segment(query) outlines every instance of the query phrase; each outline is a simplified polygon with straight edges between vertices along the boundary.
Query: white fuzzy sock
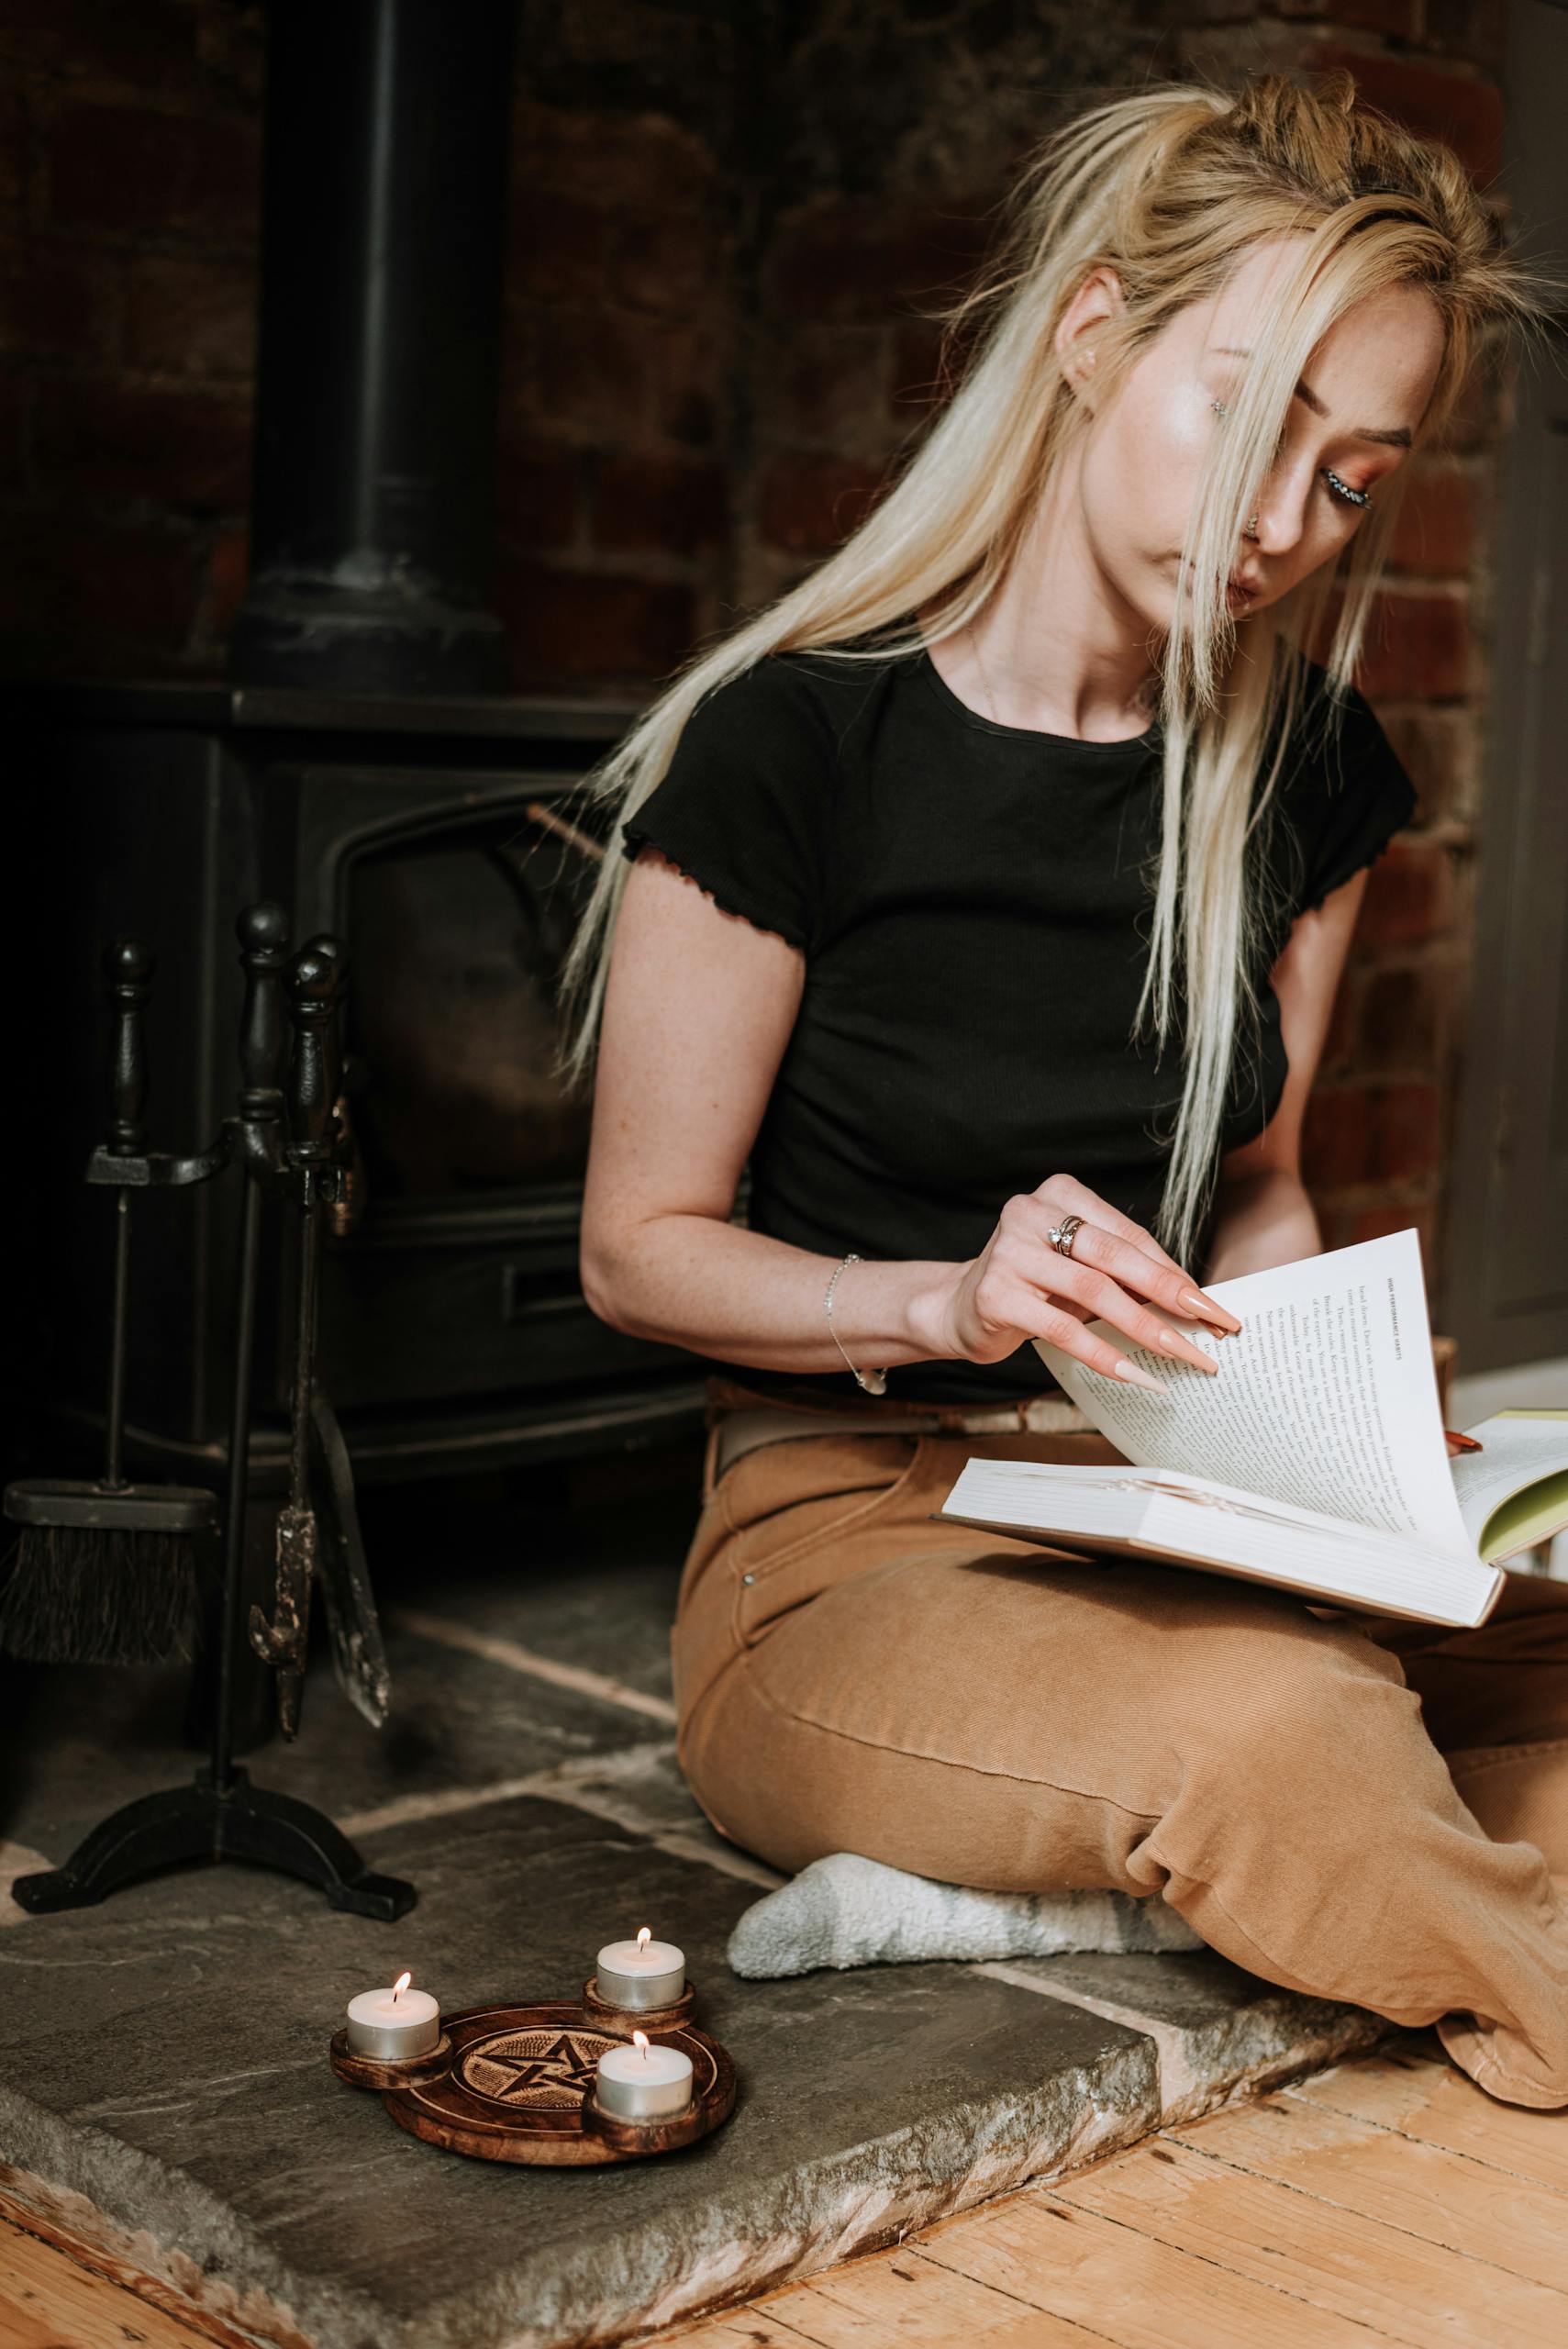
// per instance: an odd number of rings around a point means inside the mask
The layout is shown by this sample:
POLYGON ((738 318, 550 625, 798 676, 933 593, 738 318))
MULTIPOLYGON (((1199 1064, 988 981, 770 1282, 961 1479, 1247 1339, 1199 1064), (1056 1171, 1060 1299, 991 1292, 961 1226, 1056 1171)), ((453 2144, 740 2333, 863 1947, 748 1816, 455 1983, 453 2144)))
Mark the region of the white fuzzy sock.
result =
POLYGON ((1076 1952, 1191 1951, 1207 1946, 1184 1918, 1157 1897, 1136 1898, 1116 1889, 1056 1890, 1030 1894, 976 1889, 931 1880, 851 1853, 839 1853, 816 1860, 786 1885, 756 1902, 740 1916, 728 1942, 728 1959, 736 1975, 754 1978, 795 1975, 817 1968, 934 1959, 976 1960, 1076 1952))

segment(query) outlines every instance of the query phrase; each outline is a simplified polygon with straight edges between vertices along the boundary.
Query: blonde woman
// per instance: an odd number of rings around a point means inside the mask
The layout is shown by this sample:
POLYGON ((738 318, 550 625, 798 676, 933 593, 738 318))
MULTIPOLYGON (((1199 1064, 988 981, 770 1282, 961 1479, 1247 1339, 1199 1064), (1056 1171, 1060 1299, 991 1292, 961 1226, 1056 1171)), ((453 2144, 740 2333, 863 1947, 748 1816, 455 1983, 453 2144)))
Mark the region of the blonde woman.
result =
POLYGON ((1475 1634, 1317 1609, 1264 1586, 1153 1567, 1088 1565, 930 1520, 966 1457, 1117 1458, 1043 1369, 1040 1336, 1106 1373, 1137 1371, 1088 1319, 1223 1377, 1224 1352, 1168 1336, 1151 1304, 1222 1330, 1240 1326, 1201 1287, 1321 1247, 1298 1163, 1303 1115, 1371 862, 1414 810, 1413 790, 1351 676, 1412 455, 1442 429, 1479 346, 1540 328, 1551 289, 1507 251, 1457 161, 1372 114, 1343 72, 1311 85, 1264 74, 1234 94, 1172 83, 1098 104, 1052 136, 1018 187, 1002 262, 951 317, 973 342, 962 384, 872 516, 828 562, 677 676, 598 775, 618 828, 567 972, 575 1078, 597 1065, 580 1265, 589 1304, 613 1326, 708 1357, 711 1431, 701 1505, 672 1633, 682 1767, 716 1828, 786 1872, 840 1849, 973 1887, 1108 1887, 1167 1901, 1213 1947, 1267 1979, 1437 2029, 1454 2060, 1496 2097, 1531 2107, 1568 2104, 1568 1614, 1555 1587, 1521 1581, 1475 1634), (748 1223, 731 1216, 750 1161, 748 1223))

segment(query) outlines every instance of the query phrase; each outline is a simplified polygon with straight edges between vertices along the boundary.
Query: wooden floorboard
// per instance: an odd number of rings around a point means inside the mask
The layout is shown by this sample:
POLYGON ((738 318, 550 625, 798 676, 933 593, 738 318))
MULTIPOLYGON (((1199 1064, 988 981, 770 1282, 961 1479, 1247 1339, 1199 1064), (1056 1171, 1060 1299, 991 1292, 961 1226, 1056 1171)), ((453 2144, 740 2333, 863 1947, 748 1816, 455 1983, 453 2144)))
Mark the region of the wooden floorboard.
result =
POLYGON ((1206 2119, 1159 2132, 1129 2150, 913 2232, 900 2244, 651 2340, 644 2349, 868 2349, 881 2342, 939 2349, 1042 2349, 1102 2343, 1132 2349, 1364 2349, 1378 2343, 1455 2343, 1458 2349, 1563 2349, 1568 2343, 1568 2111, 1537 2112, 1498 2103, 1461 2074, 1429 2032, 1402 2033, 1376 2054, 1206 2119))
MULTIPOLYGON (((643 2349, 1361 2349, 1442 2342, 1464 2349, 1557 2349, 1568 2344, 1568 2111, 1541 2113, 1496 2103, 1456 2069, 1429 2032, 1407 2032, 1371 2055, 1204 2120, 1162 2130, 1129 2150, 914 2232, 902 2243, 688 2325, 644 2338, 643 2349)), ((247 2337, 181 2301, 178 2294, 0 2199, 0 2341, 6 2349, 236 2349, 247 2337)))
POLYGON ((0 2201, 0 2341, 6 2349, 206 2349, 206 2343, 223 2343, 229 2349, 241 2338, 228 2329, 215 2331, 198 2310, 176 2311, 173 2296, 149 2277, 139 2291, 101 2269, 83 2266, 79 2256, 16 2222, 16 2207, 0 2201))

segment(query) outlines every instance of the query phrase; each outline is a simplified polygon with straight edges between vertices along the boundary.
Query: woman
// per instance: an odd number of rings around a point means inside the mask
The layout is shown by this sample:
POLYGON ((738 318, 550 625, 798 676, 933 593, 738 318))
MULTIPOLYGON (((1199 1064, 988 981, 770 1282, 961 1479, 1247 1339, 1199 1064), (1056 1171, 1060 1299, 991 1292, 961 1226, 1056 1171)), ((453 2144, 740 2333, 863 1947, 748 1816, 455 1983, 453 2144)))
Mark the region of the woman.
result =
POLYGON ((1371 862, 1413 811, 1414 795, 1371 709, 1349 685, 1412 452, 1442 430, 1485 329, 1537 329, 1551 294, 1505 252, 1458 162, 1367 112, 1343 72, 1310 89, 1265 74, 1234 95, 1182 83, 1099 105, 1051 138, 1019 188, 1003 262, 951 321, 978 333, 963 382, 884 501, 831 560, 677 677, 599 775, 623 822, 567 971, 582 1015, 567 1070, 598 1065, 581 1252, 585 1295, 613 1326, 709 1356, 711 1441, 672 1639, 683 1769, 715 1827, 787 1872, 839 1849, 974 1887, 1115 1887, 1168 1900, 1212 1946, 1268 1979, 1437 2028, 1458 2065, 1499 2099, 1544 2108, 1568 2099, 1568 1611, 1522 1580, 1478 1633, 1313 1609, 1287 1592, 1161 1567, 1090 1565, 931 1520, 966 1457, 1118 1458, 1042 1369, 1041 1337, 1102 1371, 1141 1375, 1087 1320, 1223 1376, 1225 1348, 1171 1334, 1151 1305, 1221 1331, 1240 1327, 1200 1286, 1321 1248, 1298 1163, 1302 1118, 1371 862), (750 1159, 749 1226, 729 1219, 750 1159), (1333 622, 1324 667, 1303 650, 1333 622))

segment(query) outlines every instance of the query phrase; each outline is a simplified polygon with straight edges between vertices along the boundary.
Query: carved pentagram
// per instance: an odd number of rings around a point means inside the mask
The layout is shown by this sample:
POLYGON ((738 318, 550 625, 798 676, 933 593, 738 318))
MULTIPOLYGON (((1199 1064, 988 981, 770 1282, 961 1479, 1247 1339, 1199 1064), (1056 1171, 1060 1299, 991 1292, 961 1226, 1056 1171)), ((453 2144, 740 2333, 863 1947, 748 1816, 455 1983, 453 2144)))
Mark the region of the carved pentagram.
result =
POLYGON ((516 2109, 550 2110, 577 2108, 593 2087, 599 2055, 623 2042, 589 2029, 548 2027, 500 2032, 477 2041, 463 2053, 456 2068, 461 2084, 485 2100, 516 2109))
POLYGON ((694 2096, 688 2111, 637 2126, 601 2113, 593 2091, 598 2059, 606 2050, 631 2044, 628 2032, 601 2028, 598 2016, 577 2000, 496 2003, 443 2015, 450 2054, 446 2066, 422 2080, 381 2090, 384 2106, 402 2130, 441 2150, 492 2162, 585 2166, 622 2162, 677 2150, 727 2121, 737 2096, 734 2066, 722 2045, 688 2024, 659 2028, 659 2043, 677 2046, 692 2059, 694 2096))

